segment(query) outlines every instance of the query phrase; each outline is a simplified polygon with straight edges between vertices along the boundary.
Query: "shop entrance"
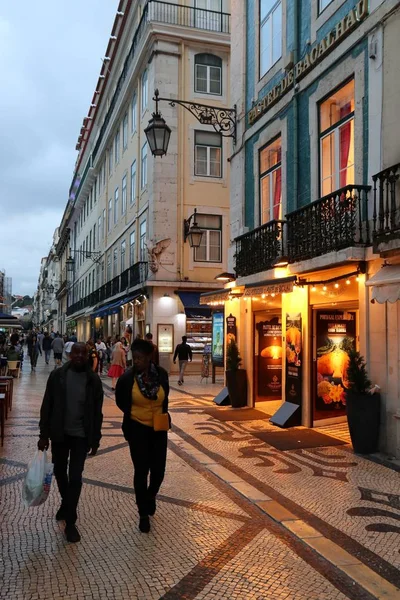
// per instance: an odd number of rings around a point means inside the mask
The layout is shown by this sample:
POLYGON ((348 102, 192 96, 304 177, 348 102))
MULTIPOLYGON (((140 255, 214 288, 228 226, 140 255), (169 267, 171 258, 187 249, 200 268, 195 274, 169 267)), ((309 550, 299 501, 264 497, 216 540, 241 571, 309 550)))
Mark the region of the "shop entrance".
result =
POLYGON ((281 313, 258 312, 254 314, 254 334, 255 340, 254 349, 254 378, 255 402, 281 400, 282 396, 282 362, 283 358, 282 339, 282 324, 281 313))
POLYGON ((313 362, 312 379, 313 401, 313 418, 314 424, 322 425, 324 420, 327 424, 335 422, 336 418, 342 421, 346 414, 346 403, 345 394, 348 387, 347 370, 349 359, 348 354, 349 350, 357 346, 358 332, 358 310, 354 308, 342 308, 333 310, 328 308, 313 310, 313 362))

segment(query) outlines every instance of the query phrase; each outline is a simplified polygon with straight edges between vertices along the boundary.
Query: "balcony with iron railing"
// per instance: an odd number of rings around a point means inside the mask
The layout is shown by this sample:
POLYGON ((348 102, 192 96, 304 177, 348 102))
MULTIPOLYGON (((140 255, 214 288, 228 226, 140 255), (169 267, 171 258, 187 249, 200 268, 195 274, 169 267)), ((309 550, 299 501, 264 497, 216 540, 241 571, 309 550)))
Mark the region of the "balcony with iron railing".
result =
POLYGON ((275 220, 262 225, 251 231, 236 238, 236 252, 235 254, 236 264, 235 268, 237 276, 243 277, 272 268, 274 262, 276 258, 284 253, 284 221, 280 220, 275 220))
POLYGON ((400 242, 400 163, 397 164, 382 171, 373 176, 373 193, 374 197, 373 214, 373 239, 375 251, 381 251, 393 249, 393 246, 398 247, 400 242))
POLYGON ((348 185, 286 215, 286 220, 272 221, 236 238, 236 276, 243 277, 271 269, 280 257, 286 256, 289 264, 313 258, 352 247, 364 247, 371 244, 371 225, 368 219, 368 206, 370 186, 348 185))
POLYGON ((105 302, 119 294, 122 294, 139 285, 145 283, 148 273, 148 262, 138 262, 127 269, 120 275, 114 278, 89 294, 70 305, 67 309, 67 315, 69 316, 90 307, 93 307, 101 302, 105 302))

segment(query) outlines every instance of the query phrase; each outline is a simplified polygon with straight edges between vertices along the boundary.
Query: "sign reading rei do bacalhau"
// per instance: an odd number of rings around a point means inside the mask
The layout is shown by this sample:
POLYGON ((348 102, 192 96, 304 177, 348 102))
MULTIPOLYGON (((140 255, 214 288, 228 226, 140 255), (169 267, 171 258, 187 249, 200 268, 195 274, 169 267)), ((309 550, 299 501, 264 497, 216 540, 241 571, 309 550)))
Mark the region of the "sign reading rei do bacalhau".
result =
POLYGON ((301 314, 291 314, 287 313, 286 318, 286 362, 285 397, 286 401, 296 404, 301 405, 302 401, 302 323, 301 314))
POLYGON ((294 83, 299 81, 311 71, 314 67, 364 20, 368 14, 368 0, 360 0, 336 25, 321 41, 314 44, 309 52, 288 71, 285 75, 248 113, 248 125, 250 126, 259 118, 264 114, 277 102, 293 87, 294 83))

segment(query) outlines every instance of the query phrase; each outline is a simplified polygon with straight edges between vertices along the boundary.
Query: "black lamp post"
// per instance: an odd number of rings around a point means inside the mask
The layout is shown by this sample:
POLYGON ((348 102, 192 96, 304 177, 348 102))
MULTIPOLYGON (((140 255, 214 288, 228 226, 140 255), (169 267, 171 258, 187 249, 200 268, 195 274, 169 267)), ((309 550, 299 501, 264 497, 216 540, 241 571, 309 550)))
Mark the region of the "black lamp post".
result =
POLYGON ((66 262, 66 267, 67 273, 72 274, 74 271, 75 261, 72 257, 70 252, 68 259, 67 257, 66 262))
POLYGON ((152 113, 152 118, 149 122, 148 127, 144 130, 153 156, 164 156, 167 152, 171 131, 171 130, 161 115, 158 110, 158 98, 159 94, 158 90, 155 90, 156 111, 152 113))
POLYGON ((197 209, 194 209, 194 213, 187 219, 184 220, 184 242, 189 241, 190 248, 199 248, 201 244, 202 237, 204 232, 198 225, 196 219, 197 213, 197 209), (190 224, 193 218, 193 225, 190 224))
POLYGON ((170 106, 181 105, 193 115, 202 124, 211 125, 215 131, 219 133, 224 137, 232 137, 235 145, 236 141, 236 115, 237 117, 236 105, 232 108, 218 108, 214 106, 174 99, 175 100, 159 97, 159 90, 156 88, 153 99, 156 103, 156 110, 153 114, 145 133, 153 156, 164 156, 167 152, 171 131, 158 110, 158 102, 163 101, 168 102, 170 106))

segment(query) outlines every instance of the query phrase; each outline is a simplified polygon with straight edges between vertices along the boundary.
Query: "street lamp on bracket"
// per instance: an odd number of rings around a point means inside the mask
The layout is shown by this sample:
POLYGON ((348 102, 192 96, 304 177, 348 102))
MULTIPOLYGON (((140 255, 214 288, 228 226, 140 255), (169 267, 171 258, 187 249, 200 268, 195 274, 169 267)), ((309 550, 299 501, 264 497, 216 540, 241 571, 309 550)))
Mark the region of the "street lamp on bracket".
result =
POLYGON ((189 218, 184 220, 184 242, 188 240, 190 248, 200 248, 201 242, 204 232, 197 224, 197 209, 195 208, 193 214, 189 218), (193 220, 193 224, 191 224, 192 218, 193 220))
POLYGON ((217 133, 219 133, 224 137, 229 137, 233 138, 233 143, 236 144, 236 136, 237 114, 236 105, 232 108, 219 108, 214 106, 208 105, 176 99, 159 97, 159 90, 156 88, 153 99, 156 103, 156 111, 152 114, 152 118, 149 122, 148 127, 144 130, 153 156, 163 156, 167 153, 171 130, 161 115, 158 108, 158 103, 162 101, 168 102, 170 106, 180 105, 190 112, 201 124, 207 125, 211 125, 217 133))
MULTIPOLYGON (((79 254, 83 254, 86 258, 90 258, 95 263, 99 261, 101 257, 102 253, 100 251, 96 252, 87 251, 79 250, 74 250, 74 256, 78 253, 79 254)), ((74 272, 75 263, 75 259, 71 254, 71 249, 70 249, 68 258, 66 260, 66 269, 69 274, 74 272)))

